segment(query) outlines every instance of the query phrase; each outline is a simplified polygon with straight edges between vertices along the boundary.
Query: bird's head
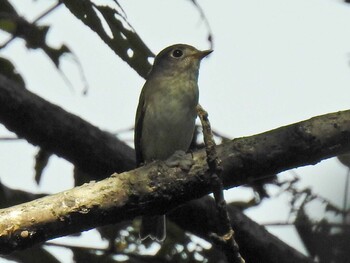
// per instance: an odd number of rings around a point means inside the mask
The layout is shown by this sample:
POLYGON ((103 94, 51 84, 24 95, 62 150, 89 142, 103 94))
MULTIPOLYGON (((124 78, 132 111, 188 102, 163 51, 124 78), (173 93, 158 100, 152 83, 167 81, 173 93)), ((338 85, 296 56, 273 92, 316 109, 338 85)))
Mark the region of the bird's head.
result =
POLYGON ((198 73, 200 62, 201 60, 212 52, 212 50, 201 51, 192 46, 185 44, 176 44, 163 49, 156 57, 153 65, 152 72, 154 73, 159 71, 164 72, 171 73, 172 75, 179 74, 186 71, 193 71, 198 73))

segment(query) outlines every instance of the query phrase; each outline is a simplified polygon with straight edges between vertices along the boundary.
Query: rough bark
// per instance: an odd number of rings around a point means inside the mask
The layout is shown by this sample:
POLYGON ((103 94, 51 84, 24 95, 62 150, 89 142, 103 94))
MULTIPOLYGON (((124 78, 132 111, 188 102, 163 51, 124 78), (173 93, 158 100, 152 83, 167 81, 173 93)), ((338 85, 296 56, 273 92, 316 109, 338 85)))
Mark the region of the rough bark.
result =
MULTIPOLYGON (((109 134, 102 131, 81 119, 46 101, 2 76, 0 76, 0 120, 8 128, 35 145, 45 148, 72 162, 76 166, 98 179, 115 171, 119 172, 131 169, 134 165, 133 150, 109 134)), ((219 146, 218 150, 223 158, 225 166, 225 184, 226 188, 252 181, 289 168, 315 163, 323 159, 349 151, 349 136, 350 110, 317 117, 307 121, 284 127, 252 137, 237 139, 223 146, 219 146)), ((107 223, 112 223, 147 211, 147 207, 141 205, 128 215, 115 215, 111 216, 112 210, 93 216, 90 209, 91 202, 86 209, 68 196, 64 203, 58 202, 57 215, 53 211, 51 224, 46 225, 41 219, 45 219, 44 215, 48 211, 37 209, 39 219, 29 217, 26 211, 33 208, 25 203, 23 212, 18 210, 21 206, 14 207, 12 211, 20 212, 13 224, 3 225, 4 216, 0 221, 2 228, 0 242, 3 253, 49 239, 55 236, 60 236, 107 223), (71 215, 62 213, 62 204, 68 204, 67 211, 76 209, 72 216, 74 220, 70 221, 71 215), (28 219, 29 226, 19 224, 26 218, 28 219), (89 216, 91 220, 85 221, 89 216)), ((234 225, 242 251, 246 257, 253 254, 249 251, 249 247, 264 246, 264 240, 261 245, 255 228, 245 228, 243 221, 249 226, 249 219, 245 219, 237 225, 234 225), (243 237, 252 237, 249 241, 240 240, 240 231, 243 237), (249 253, 244 253, 247 244, 249 253)), ((163 196, 159 189, 148 196, 155 196, 155 201, 151 201, 149 207, 162 203, 159 209, 149 209, 149 213, 165 211, 171 208, 168 204, 174 196, 168 195, 163 196)), ((173 218, 175 222, 181 224, 186 230, 195 232, 191 224, 183 224, 180 219, 173 218)), ((197 189, 189 187, 188 193, 193 194, 188 200, 201 195, 197 189)), ((179 199, 179 204, 187 199, 183 196, 184 186, 177 188, 183 200, 179 199)), ((269 244, 274 237, 267 233, 265 243, 269 244)), ((88 193, 84 192, 77 200, 81 200, 88 193)), ((202 234, 213 230, 204 228, 202 234)), ((269 254, 269 249, 263 249, 265 254, 269 254)), ((197 179, 201 181, 203 177, 199 175, 197 179)), ((132 199, 137 200, 130 191, 132 199)), ((279 258, 279 263, 286 259, 279 258)), ((0 210, 4 213, 10 210, 0 210)), ((282 249, 284 243, 280 241, 282 249)), ((168 186, 164 185, 165 191, 168 186)))
MULTIPOLYGON (((179 166, 169 167, 166 162, 156 162, 144 167, 117 175, 116 174, 104 180, 87 184, 64 192, 10 208, 0 210, 0 252, 5 253, 56 237, 132 218, 139 215, 164 213, 185 202, 202 196, 211 192, 210 173, 207 166, 204 150, 193 153, 193 164, 187 171, 179 166)), ((350 111, 344 111, 316 117, 309 120, 283 127, 264 133, 249 137, 236 139, 217 147, 218 156, 222 161, 224 184, 225 188, 229 188, 243 184, 250 181, 263 178, 290 168, 317 163, 321 160, 350 150, 350 111)))

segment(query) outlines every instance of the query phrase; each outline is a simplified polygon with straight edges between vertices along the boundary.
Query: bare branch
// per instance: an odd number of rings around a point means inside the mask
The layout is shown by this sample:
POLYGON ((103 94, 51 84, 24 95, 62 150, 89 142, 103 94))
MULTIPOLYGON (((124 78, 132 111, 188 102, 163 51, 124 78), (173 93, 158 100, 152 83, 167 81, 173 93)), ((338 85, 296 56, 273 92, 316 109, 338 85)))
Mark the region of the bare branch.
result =
POLYGON ((214 242, 221 246, 223 251, 225 251, 225 254, 230 262, 237 263, 244 263, 245 261, 241 256, 239 252, 239 247, 235 240, 234 236, 234 232, 231 226, 229 215, 227 210, 227 206, 226 201, 224 198, 224 192, 221 175, 222 169, 221 165, 221 161, 218 156, 216 150, 215 146, 216 146, 208 117, 208 113, 198 103, 197 108, 197 112, 201 122, 202 126, 206 152, 207 158, 207 162, 211 175, 211 179, 212 189, 214 196, 219 217, 220 218, 218 226, 219 231, 218 234, 212 232, 211 237, 213 238, 214 242))
MULTIPOLYGON (((227 205, 232 227, 235 231, 235 238, 240 245, 240 252, 247 262, 282 263, 309 263, 314 262, 267 231, 266 229, 249 218, 239 209, 231 205, 227 205)), ((194 200, 180 206, 169 213, 167 217, 178 224, 182 228, 209 241, 209 233, 215 231, 220 223, 215 201, 211 197, 207 196, 200 199, 194 200)))
MULTIPOLYGON (((100 182, 92 182, 65 192, 35 200, 31 202, 5 209, 0 210, 0 252, 5 253, 56 237, 88 229, 106 224, 114 223, 137 216, 147 214, 162 214, 187 201, 206 195, 211 191, 210 174, 206 161, 206 153, 202 150, 193 154, 194 163, 188 172, 178 167, 169 167, 163 162, 156 162, 132 171, 114 175, 100 182)), ((323 159, 349 151, 350 147, 350 110, 316 117, 311 119, 250 137, 240 138, 216 147, 218 156, 222 161, 223 172, 222 172, 224 187, 228 188, 243 184, 249 181, 263 178, 290 168, 317 163, 323 159)))
POLYGON ((123 142, 117 139, 113 135, 103 131, 87 122, 55 105, 50 103, 13 82, 0 74, 0 122, 4 124, 8 129, 16 133, 20 138, 24 138, 29 142, 68 160, 85 172, 89 174, 94 174, 95 178, 104 178, 114 172, 120 172, 135 168, 135 162, 134 151, 123 142))

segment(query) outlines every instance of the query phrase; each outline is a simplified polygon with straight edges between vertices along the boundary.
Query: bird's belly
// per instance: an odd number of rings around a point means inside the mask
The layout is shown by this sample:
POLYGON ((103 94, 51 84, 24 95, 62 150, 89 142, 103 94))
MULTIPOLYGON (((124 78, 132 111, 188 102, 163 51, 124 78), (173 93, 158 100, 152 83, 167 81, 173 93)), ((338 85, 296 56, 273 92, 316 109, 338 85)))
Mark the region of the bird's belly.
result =
POLYGON ((141 138, 141 144, 144 160, 147 162, 155 160, 164 160, 171 156, 177 150, 187 151, 190 145, 194 133, 196 114, 194 105, 192 108, 185 107, 175 108, 168 105, 170 107, 162 107, 162 111, 147 112, 145 116, 145 123, 149 123, 148 127, 144 127, 141 138), (147 147, 143 147, 143 145, 147 145, 147 147))

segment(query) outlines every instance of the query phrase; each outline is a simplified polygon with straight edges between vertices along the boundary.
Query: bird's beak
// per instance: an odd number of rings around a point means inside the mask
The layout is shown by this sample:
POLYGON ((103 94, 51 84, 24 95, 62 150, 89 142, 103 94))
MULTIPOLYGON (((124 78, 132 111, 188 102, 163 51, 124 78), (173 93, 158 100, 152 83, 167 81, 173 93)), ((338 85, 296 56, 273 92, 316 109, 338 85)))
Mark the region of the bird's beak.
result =
POLYGON ((192 55, 197 58, 202 59, 207 56, 214 51, 212 50, 206 50, 202 51, 199 51, 192 55))

